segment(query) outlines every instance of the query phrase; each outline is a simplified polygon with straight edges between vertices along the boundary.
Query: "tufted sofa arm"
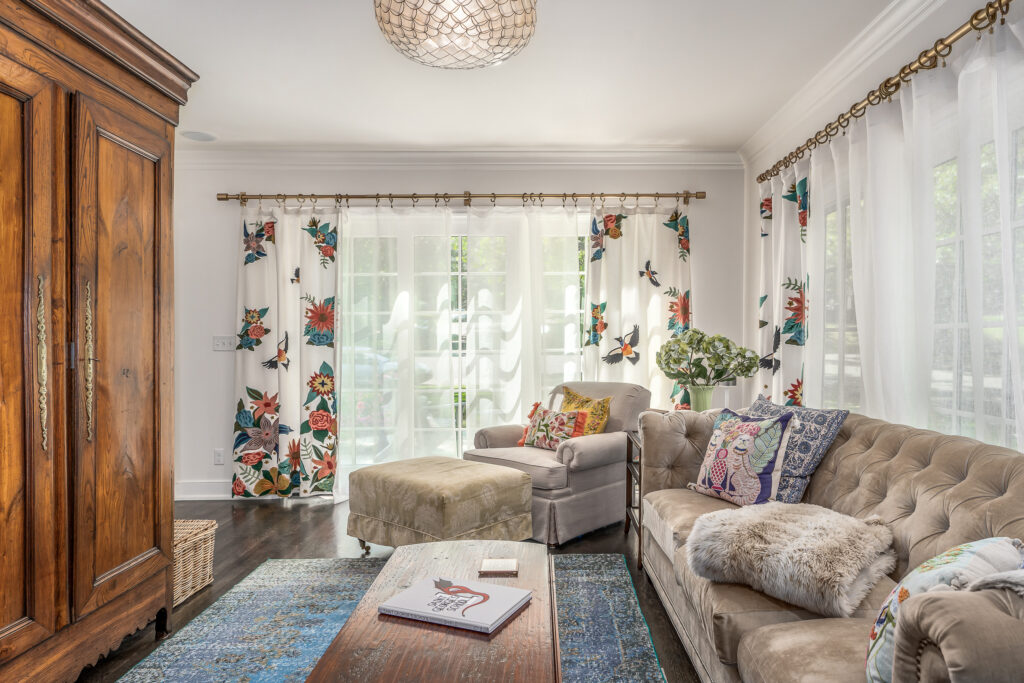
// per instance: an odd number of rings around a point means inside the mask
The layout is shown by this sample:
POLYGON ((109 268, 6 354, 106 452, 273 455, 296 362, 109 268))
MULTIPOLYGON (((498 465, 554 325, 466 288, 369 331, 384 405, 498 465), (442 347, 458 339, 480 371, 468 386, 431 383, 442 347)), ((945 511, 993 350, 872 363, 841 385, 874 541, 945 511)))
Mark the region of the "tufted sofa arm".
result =
POLYGON ((983 681, 995 683, 1020 681, 1024 665, 1024 597, 1006 588, 976 591, 935 591, 912 596, 901 606, 897 624, 892 681, 901 683, 909 681, 983 681))
POLYGON ((524 425, 502 425, 500 426, 488 427, 478 430, 474 437, 474 448, 481 449, 511 447, 516 446, 519 440, 523 437, 524 425))
POLYGON ((642 413, 640 417, 640 434, 643 453, 642 464, 642 486, 641 497, 653 491, 670 488, 684 488, 689 483, 695 481, 708 444, 710 440, 718 411, 697 412, 684 410, 665 413, 650 411, 642 413))

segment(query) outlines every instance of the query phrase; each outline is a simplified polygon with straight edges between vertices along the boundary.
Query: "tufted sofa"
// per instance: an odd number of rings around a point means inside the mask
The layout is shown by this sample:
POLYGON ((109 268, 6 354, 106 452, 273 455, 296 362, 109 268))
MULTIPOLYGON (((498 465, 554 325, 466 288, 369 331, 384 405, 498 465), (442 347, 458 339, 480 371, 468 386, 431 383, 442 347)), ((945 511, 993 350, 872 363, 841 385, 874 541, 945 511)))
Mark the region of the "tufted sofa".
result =
MULTIPOLYGON (((851 618, 824 618, 738 584, 711 583, 693 574, 687 566, 685 541, 695 519, 706 512, 734 507, 731 503, 699 494, 685 487, 695 479, 711 434, 716 411, 645 412, 640 419, 643 448, 643 523, 641 544, 644 568, 662 600, 690 658, 703 681, 787 682, 792 681, 863 681, 865 654, 873 620, 896 580, 927 559, 957 544, 993 536, 1024 538, 1024 456, 1012 450, 851 414, 810 482, 804 501, 858 517, 878 515, 892 527, 898 562, 891 576, 880 581, 851 618)), ((895 680, 1020 680, 1024 669, 1024 597, 1005 589, 911 596, 902 607, 896 643, 895 680)))

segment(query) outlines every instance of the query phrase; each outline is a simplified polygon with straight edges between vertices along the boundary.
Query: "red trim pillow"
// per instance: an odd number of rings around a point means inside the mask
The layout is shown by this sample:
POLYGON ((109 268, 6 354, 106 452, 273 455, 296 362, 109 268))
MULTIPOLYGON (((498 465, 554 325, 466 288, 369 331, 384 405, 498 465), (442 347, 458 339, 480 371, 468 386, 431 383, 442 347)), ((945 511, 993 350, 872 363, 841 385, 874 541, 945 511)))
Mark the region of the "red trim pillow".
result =
POLYGON ((525 441, 530 428, 529 420, 531 421, 541 404, 540 402, 535 402, 528 416, 528 423, 523 429, 523 434, 521 439, 517 443, 517 447, 522 447, 525 445, 525 441))
POLYGON ((556 450, 563 441, 583 435, 587 422, 588 412, 580 410, 559 412, 542 408, 537 405, 533 412, 523 440, 523 445, 552 450, 556 450))

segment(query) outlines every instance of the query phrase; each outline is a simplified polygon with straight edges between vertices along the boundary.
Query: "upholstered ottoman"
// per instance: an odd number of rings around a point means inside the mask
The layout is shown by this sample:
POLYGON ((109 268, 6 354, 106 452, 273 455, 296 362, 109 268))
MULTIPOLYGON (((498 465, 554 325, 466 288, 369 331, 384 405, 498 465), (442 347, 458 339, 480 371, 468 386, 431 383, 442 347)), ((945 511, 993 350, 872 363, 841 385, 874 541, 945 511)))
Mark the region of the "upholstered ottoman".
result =
POLYGON ((511 468, 444 457, 425 457, 364 467, 350 474, 348 534, 366 542, 395 547, 412 544, 456 539, 525 540, 532 536, 532 489, 529 475, 511 468))

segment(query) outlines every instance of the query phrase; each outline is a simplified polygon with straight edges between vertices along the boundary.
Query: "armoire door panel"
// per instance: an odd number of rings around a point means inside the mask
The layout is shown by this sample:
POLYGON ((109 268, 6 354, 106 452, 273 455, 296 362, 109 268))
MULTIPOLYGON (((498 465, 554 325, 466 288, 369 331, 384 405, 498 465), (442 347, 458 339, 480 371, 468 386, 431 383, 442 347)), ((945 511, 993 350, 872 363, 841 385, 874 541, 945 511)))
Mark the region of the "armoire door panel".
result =
POLYGON ((170 346, 161 337, 161 273, 165 271, 163 235, 168 227, 161 202, 169 193, 169 145, 167 139, 130 121, 85 97, 76 98, 75 168, 77 216, 73 255, 77 310, 76 332, 78 353, 75 401, 78 466, 72 490, 75 515, 74 558, 74 604, 77 619, 167 566, 171 559, 169 456, 160 439, 171 398, 161 385, 169 369, 170 346))
POLYGON ((50 261, 55 197, 52 178, 57 153, 52 142, 57 135, 59 98, 64 96, 52 82, 0 56, 0 321, 0 423, 4 432, 0 444, 0 664, 50 636, 63 625, 67 584, 59 566, 66 530, 59 521, 58 463, 63 461, 62 442, 55 431, 53 416, 64 404, 53 388, 54 369, 59 366, 60 331, 53 328, 51 298, 54 294, 50 261))

